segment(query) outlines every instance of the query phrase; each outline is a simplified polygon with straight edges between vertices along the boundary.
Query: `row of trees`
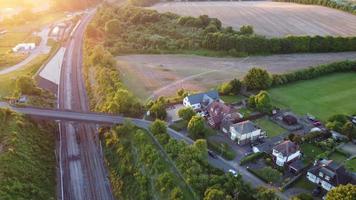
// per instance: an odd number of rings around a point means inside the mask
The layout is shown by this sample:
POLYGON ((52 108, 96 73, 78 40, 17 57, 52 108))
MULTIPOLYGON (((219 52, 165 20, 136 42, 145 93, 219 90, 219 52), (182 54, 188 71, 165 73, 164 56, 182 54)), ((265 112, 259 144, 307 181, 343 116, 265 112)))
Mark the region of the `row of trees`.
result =
POLYGON ((85 52, 86 80, 92 107, 95 111, 104 112, 115 114, 121 114, 127 116, 140 116, 143 111, 143 107, 136 97, 124 87, 120 80, 119 73, 116 69, 116 61, 111 54, 103 46, 99 45, 95 46, 92 50, 88 45, 85 50, 85 52), (95 84, 92 83, 94 79, 95 84))
POLYGON ((282 38, 267 38, 263 36, 253 35, 243 35, 235 33, 216 32, 214 33, 208 33, 202 42, 202 47, 213 50, 242 52, 250 54, 281 53, 296 53, 309 52, 313 53, 318 52, 331 52, 352 51, 356 51, 356 37, 340 37, 324 36, 326 37, 318 36, 290 36, 282 38))
POLYGON ((306 80, 314 78, 333 73, 344 72, 356 72, 356 61, 350 61, 346 60, 348 61, 344 61, 327 64, 320 65, 299 70, 292 72, 281 74, 275 74, 271 75, 265 70, 260 68, 254 67, 250 69, 241 82, 239 80, 235 79, 229 82, 221 84, 218 88, 219 92, 224 95, 229 94, 237 94, 242 86, 244 86, 249 90, 264 90, 274 86, 277 86, 301 80, 306 80))
POLYGON ((337 9, 348 12, 354 14, 356 14, 356 5, 351 2, 353 1, 342 1, 324 0, 276 0, 274 1, 283 2, 290 2, 304 4, 308 4, 319 5, 337 9))

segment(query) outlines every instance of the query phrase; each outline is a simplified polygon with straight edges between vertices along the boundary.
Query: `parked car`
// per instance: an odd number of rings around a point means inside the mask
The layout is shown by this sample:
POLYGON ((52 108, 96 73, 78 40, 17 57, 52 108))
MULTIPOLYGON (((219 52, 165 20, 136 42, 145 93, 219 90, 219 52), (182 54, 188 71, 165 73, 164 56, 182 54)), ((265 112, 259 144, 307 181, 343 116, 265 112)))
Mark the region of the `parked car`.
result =
POLYGON ((235 177, 237 177, 238 173, 234 170, 233 169, 229 169, 228 172, 230 173, 235 177))
POLYGON ((209 150, 208 151, 208 155, 215 159, 217 158, 217 155, 213 152, 209 150))

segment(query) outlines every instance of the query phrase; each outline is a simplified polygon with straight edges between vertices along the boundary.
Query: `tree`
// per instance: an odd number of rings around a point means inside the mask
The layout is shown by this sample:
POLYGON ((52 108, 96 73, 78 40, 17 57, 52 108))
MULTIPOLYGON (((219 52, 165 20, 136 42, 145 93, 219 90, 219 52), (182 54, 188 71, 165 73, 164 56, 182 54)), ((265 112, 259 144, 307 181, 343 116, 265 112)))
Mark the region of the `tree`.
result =
POLYGON ((343 125, 341 129, 341 133, 348 137, 349 139, 350 140, 351 140, 356 137, 356 133, 355 128, 352 122, 350 121, 347 122, 343 125))
POLYGON ((188 131, 191 137, 194 139, 204 138, 205 135, 204 134, 205 129, 204 120, 201 116, 193 116, 191 120, 189 121, 188 126, 188 131))
POLYGON ((255 95, 250 96, 248 101, 249 107, 254 108, 261 112, 270 112, 272 108, 271 102, 269 94, 265 91, 260 91, 257 95, 253 96, 255 95))
POLYGON ((266 70, 254 67, 255 68, 250 69, 245 77, 244 77, 243 81, 247 88, 251 90, 261 90, 266 89, 270 87, 272 83, 272 79, 268 72, 266 70))
POLYGON ((164 120, 166 118, 167 114, 166 109, 166 105, 160 101, 158 101, 154 103, 149 110, 150 112, 150 116, 151 116, 155 119, 159 119, 164 120))
POLYGON ((231 93, 232 89, 232 84, 231 86, 229 82, 226 83, 222 83, 219 87, 218 90, 220 94, 225 95, 229 95, 231 93))
POLYGON ((115 35, 120 34, 121 30, 122 30, 122 26, 120 21, 116 19, 114 19, 107 21, 105 24, 105 29, 104 29, 107 34, 111 35, 115 35))
POLYGON ((176 187, 171 191, 170 196, 170 198, 168 199, 173 200, 183 200, 184 198, 183 193, 181 189, 177 187, 176 187))
POLYGON ((260 91, 255 97, 255 103, 257 110, 259 110, 261 112, 270 112, 272 107, 270 98, 269 94, 265 91, 260 91))
POLYGON ((257 189, 257 193, 253 196, 258 200, 277 200, 279 199, 276 195, 274 190, 262 187, 261 187, 257 189))
POLYGON ((326 200, 354 200, 356 196, 356 185, 348 184, 346 185, 339 185, 339 186, 332 189, 328 192, 326 196, 326 200))
POLYGON ((254 32, 253 27, 249 25, 242 25, 244 26, 240 27, 240 34, 245 35, 252 35, 254 32))
POLYGON ((30 95, 37 95, 41 94, 41 90, 37 87, 34 81, 31 77, 27 76, 20 76, 16 81, 16 90, 21 93, 19 94, 30 95))
POLYGON ((161 120, 158 119, 156 120, 151 124, 150 129, 150 130, 154 135, 167 134, 167 127, 165 122, 161 120))
POLYGON ((195 141, 192 147, 193 147, 194 151, 197 155, 198 160, 203 161, 203 162, 207 161, 208 157, 208 150, 207 141, 204 139, 199 139, 195 141))
POLYGON ((157 188, 159 188, 162 193, 164 193, 171 190, 173 188, 174 184, 174 178, 172 174, 167 172, 163 172, 165 173, 160 174, 158 178, 157 179, 156 184, 157 188))
POLYGON ((220 190, 213 188, 209 188, 205 191, 204 196, 204 200, 225 200, 224 192, 220 190))
POLYGON ((181 108, 178 112, 178 116, 184 120, 186 120, 188 122, 190 121, 192 117, 196 115, 195 111, 190 107, 184 107, 186 108, 181 108))
POLYGON ((228 83, 230 84, 232 88, 231 89, 231 93, 236 94, 236 95, 240 93, 241 88, 242 84, 241 81, 235 78, 235 79, 232 80, 228 83))

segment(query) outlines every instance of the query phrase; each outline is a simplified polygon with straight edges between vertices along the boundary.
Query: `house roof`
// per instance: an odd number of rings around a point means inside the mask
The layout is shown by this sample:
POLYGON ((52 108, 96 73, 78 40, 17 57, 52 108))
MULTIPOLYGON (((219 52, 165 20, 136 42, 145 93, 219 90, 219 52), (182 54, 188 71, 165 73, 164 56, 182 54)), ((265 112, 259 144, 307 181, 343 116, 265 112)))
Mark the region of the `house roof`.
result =
POLYGON ((246 121, 240 122, 236 124, 231 125, 230 127, 234 129, 235 129, 235 131, 241 134, 243 134, 250 133, 254 131, 259 130, 259 127, 258 127, 252 122, 248 120, 246 121))
POLYGON ((204 96, 206 96, 214 100, 218 100, 219 99, 219 95, 217 91, 213 90, 205 93, 199 93, 187 96, 188 99, 191 104, 197 104, 202 102, 204 98, 204 96))
POLYGON ((275 146, 273 149, 284 155, 282 156, 288 156, 293 154, 299 150, 299 149, 298 145, 297 145, 289 140, 287 140, 275 146))
POLYGON ((314 167, 312 167, 309 171, 309 172, 328 182, 335 186, 339 185, 340 184, 345 184, 349 182, 352 178, 351 178, 350 174, 347 173, 344 167, 340 164, 332 160, 324 160, 326 159, 318 161, 317 162, 314 167), (321 177, 320 177, 319 172, 322 172, 325 176, 321 177), (331 178, 330 179, 326 180, 325 175, 331 178))

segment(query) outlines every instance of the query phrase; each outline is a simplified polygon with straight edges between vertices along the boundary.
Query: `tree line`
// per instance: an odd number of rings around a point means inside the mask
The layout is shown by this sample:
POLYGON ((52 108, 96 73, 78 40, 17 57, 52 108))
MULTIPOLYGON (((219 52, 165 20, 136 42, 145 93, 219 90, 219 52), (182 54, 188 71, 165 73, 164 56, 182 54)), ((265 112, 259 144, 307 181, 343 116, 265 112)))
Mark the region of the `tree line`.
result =
POLYGON ((341 1, 323 0, 276 0, 274 1, 281 2, 291 2, 295 3, 306 4, 319 5, 328 7, 340 10, 354 14, 356 14, 356 5, 351 2, 345 1, 341 1))
POLYGON ((281 38, 268 38, 255 34, 252 26, 247 25, 243 26, 238 30, 235 30, 231 27, 222 27, 221 20, 204 15, 198 17, 182 16, 171 13, 160 13, 156 11, 137 7, 130 6, 116 7, 108 4, 101 7, 93 21, 97 30, 92 30, 104 38, 104 45, 113 55, 129 53, 172 53, 192 51, 206 50, 227 55, 237 56, 253 54, 298 53, 331 52, 352 51, 356 51, 356 37, 311 36, 289 36, 281 38))

